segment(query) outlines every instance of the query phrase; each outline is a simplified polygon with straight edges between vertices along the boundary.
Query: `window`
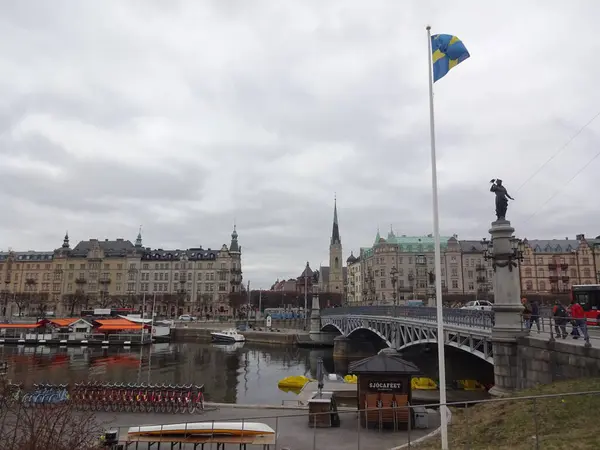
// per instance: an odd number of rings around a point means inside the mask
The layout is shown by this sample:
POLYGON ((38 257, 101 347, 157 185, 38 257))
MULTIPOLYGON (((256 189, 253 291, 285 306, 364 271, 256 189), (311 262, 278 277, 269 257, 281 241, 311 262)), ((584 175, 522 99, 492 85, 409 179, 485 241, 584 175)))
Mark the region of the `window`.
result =
POLYGON ((134 291, 135 289, 135 283, 128 283, 128 291, 134 291))
POLYGON ((572 268, 570 271, 571 277, 577 277, 577 273, 576 269, 572 268))
POLYGON ((219 291, 225 291, 226 289, 226 285, 224 283, 220 283, 219 286, 219 291))
POLYGON ((588 265, 590 264, 589 259, 589 257, 583 257, 582 260, 582 264, 584 265, 588 265))
POLYGON ((532 275, 532 270, 529 268, 528 267, 525 271, 525 276, 527 277, 531 277, 532 275))
POLYGON ((526 283, 526 290, 528 291, 532 291, 533 289, 533 282, 530 280, 529 279, 526 283))
POLYGON ((149 264, 145 263, 147 264, 143 264, 143 270, 149 270, 149 264))
POLYGON ((458 272, 456 267, 453 267, 451 270, 451 276, 455 277, 458 276, 458 272))
POLYGON ((452 288, 454 289, 458 289, 458 280, 452 280, 452 288))
POLYGON ((381 279, 380 283, 380 287, 383 289, 387 288, 386 287, 386 281, 385 279, 381 279))
POLYGON ((469 282, 468 285, 468 289, 472 291, 473 289, 474 291, 474 284, 473 282, 469 282))
POLYGON ((541 291, 545 291, 546 289, 546 285, 545 281, 540 281, 539 286, 541 291))
POLYGON ((469 270, 467 273, 468 277, 469 278, 473 278, 473 271, 469 270))
POLYGON ((584 277, 588 277, 592 276, 590 274, 590 270, 589 268, 585 268, 583 271, 583 272, 584 277))

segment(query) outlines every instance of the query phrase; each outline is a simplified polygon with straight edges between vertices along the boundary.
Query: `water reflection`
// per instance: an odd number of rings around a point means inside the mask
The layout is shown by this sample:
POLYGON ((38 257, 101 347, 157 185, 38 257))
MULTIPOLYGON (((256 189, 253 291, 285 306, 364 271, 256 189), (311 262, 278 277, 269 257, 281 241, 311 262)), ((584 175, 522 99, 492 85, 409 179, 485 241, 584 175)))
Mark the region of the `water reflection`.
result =
MULTIPOLYGON (((210 401, 233 403, 279 404, 284 400, 295 398, 295 394, 278 391, 277 384, 281 378, 291 375, 309 375, 316 370, 316 357, 310 349, 268 347, 252 344, 217 345, 208 343, 166 343, 138 349, 96 348, 17 347, 11 346, 0 347, 0 360, 8 361, 8 378, 22 382, 29 387, 34 383, 46 382, 53 383, 72 383, 86 380, 95 381, 133 383, 202 384, 206 386, 207 397, 210 401)), ((315 351, 329 363, 329 370, 333 371, 333 362, 330 351, 315 351)))
MULTIPOLYGON (((95 381, 133 383, 204 384, 208 400, 218 402, 256 404, 280 404, 284 400, 293 400, 297 394, 279 390, 277 386, 279 380, 290 375, 303 375, 310 378, 316 378, 317 359, 322 357, 326 372, 346 375, 348 362, 333 361, 331 349, 302 349, 294 347, 277 347, 246 343, 226 345, 218 345, 207 343, 164 343, 138 349, 65 348, 0 346, 0 361, 8 361, 8 378, 24 383, 29 387, 34 383, 46 382, 55 383, 72 383, 86 380, 95 381)), ((447 380, 470 378, 486 383, 490 377, 493 383, 493 371, 490 365, 463 352, 447 351, 447 380)), ((404 354, 405 358, 415 362, 421 369, 426 377, 437 378, 437 357, 435 351, 415 347, 404 354)))

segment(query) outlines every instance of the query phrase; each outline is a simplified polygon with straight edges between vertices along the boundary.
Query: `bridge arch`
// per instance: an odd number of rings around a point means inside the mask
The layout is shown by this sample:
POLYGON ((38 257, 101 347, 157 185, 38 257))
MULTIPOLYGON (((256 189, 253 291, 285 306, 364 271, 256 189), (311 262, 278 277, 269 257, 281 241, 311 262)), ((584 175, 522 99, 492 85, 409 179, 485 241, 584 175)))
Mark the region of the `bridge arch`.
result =
POLYGON ((331 322, 333 323, 328 323, 321 328, 321 331, 326 332, 337 332, 341 335, 344 335, 344 331, 335 323, 331 322))
MULTIPOLYGON (((490 364, 494 365, 493 356, 489 355, 485 355, 485 353, 481 351, 476 349, 472 349, 468 346, 461 344, 457 342, 449 341, 451 342, 446 341, 443 345, 455 348, 477 357, 482 360, 490 364)), ((432 344, 437 344, 437 338, 429 338, 427 339, 423 339, 407 342, 400 346, 397 350, 401 351, 410 347, 419 345, 432 344)))
POLYGON ((393 348, 393 346, 391 342, 381 333, 375 329, 370 327, 362 326, 355 328, 349 332, 347 336, 347 337, 351 339, 353 334, 358 333, 362 331, 367 331, 375 335, 381 339, 388 347, 393 348))

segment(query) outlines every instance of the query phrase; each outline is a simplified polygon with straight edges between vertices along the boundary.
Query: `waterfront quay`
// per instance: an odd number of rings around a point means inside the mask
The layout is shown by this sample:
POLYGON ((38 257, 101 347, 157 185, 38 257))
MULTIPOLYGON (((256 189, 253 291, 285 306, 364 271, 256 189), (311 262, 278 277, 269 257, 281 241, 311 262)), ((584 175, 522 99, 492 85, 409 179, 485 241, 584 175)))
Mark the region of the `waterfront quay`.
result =
MULTIPOLYGON (((308 339, 309 333, 302 330, 296 327, 301 327, 303 322, 299 321, 274 321, 270 329, 266 328, 263 321, 256 323, 252 321, 248 323, 249 327, 242 332, 247 342, 261 344, 283 345, 285 346, 294 345, 298 342, 298 338, 307 337, 308 339)), ((211 332, 232 328, 246 323, 244 322, 235 323, 233 322, 202 322, 178 322, 172 332, 172 338, 174 342, 205 342, 211 340, 211 332)))
MULTIPOLYGON (((268 425, 276 431, 277 436, 276 449, 288 448, 294 450, 312 450, 316 449, 339 450, 389 450, 414 441, 430 433, 439 427, 439 415, 431 410, 428 417, 429 429, 395 430, 364 429, 360 426, 358 413, 356 409, 345 408, 339 411, 340 428, 309 428, 309 416, 307 410, 292 408, 271 408, 256 406, 232 407, 228 405, 215 405, 207 404, 207 411, 193 419, 184 416, 187 422, 211 421, 260 422, 268 425)), ((156 425, 163 425, 183 422, 182 417, 171 414, 162 414, 128 413, 124 414, 104 413, 97 413, 97 419, 108 427, 118 428, 121 441, 126 439, 129 426, 156 425)))

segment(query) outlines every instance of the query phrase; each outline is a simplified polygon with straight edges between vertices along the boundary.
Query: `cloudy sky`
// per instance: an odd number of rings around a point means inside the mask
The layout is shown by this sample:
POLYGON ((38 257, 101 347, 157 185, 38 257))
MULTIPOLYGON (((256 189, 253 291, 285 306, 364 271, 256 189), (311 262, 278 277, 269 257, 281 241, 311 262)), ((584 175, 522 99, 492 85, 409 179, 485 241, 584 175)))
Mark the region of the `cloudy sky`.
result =
POLYGON ((334 192, 337 196, 344 254, 371 244, 378 227, 404 234, 426 234, 432 231, 425 24, 432 24, 433 32, 459 35, 472 56, 435 85, 441 224, 442 234, 480 239, 494 218, 493 195, 488 192, 488 180, 500 176, 516 200, 508 212, 521 237, 544 238, 600 234, 600 214, 593 191, 600 165, 598 138, 600 118, 589 125, 532 179, 534 173, 600 111, 598 41, 594 29, 600 10, 598 1, 530 1, 495 2, 307 0, 101 1, 18 0, 0 3, 0 248, 49 250, 58 247, 67 228, 73 241, 91 238, 134 238, 143 223, 144 245, 163 248, 216 247, 228 242, 235 219, 243 248, 245 279, 265 288, 277 277, 297 276, 308 259, 314 267, 327 262, 334 192), (570 181, 589 162, 589 166, 570 181))

